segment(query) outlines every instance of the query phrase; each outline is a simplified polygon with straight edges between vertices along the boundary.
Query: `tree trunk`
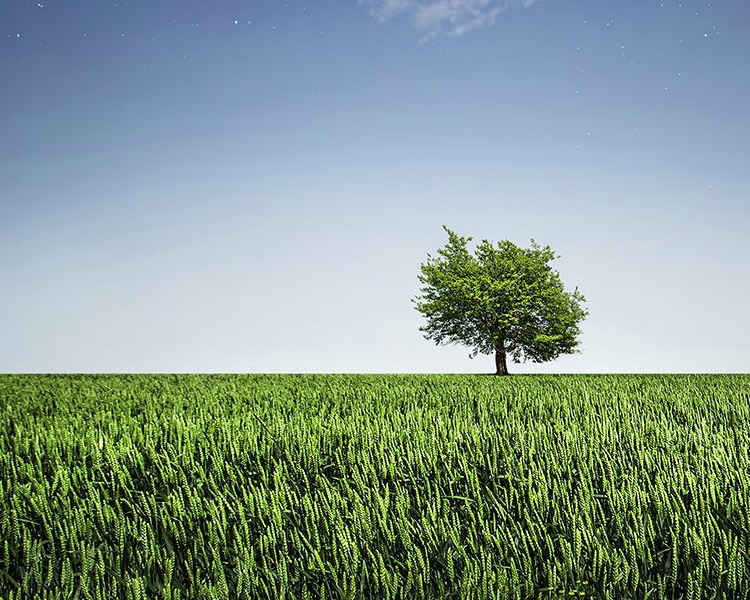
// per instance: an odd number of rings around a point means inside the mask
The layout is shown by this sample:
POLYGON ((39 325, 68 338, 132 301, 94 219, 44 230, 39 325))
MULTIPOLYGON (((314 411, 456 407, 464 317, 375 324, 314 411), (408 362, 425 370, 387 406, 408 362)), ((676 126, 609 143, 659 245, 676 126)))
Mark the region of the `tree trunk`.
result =
POLYGON ((496 371, 495 375, 502 375, 504 376, 509 374, 507 368, 506 355, 505 350, 502 344, 495 344, 495 357, 496 371))

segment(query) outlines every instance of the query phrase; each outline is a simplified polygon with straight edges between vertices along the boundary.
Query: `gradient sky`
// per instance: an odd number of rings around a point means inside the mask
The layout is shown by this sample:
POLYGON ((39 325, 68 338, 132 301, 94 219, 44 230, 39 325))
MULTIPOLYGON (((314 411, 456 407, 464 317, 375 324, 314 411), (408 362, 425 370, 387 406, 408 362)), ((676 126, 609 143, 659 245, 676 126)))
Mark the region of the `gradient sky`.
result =
POLYGON ((418 331, 423 319, 413 308, 420 263, 446 241, 443 224, 463 235, 528 245, 531 237, 562 255, 554 264, 568 288, 580 287, 591 315, 583 324, 582 353, 543 364, 509 365, 512 372, 750 372, 750 60, 750 2, 740 1, 467 0, 208 1, 3 0, 0 12, 0 372, 493 372, 493 357, 468 358, 469 347, 437 346, 418 331))

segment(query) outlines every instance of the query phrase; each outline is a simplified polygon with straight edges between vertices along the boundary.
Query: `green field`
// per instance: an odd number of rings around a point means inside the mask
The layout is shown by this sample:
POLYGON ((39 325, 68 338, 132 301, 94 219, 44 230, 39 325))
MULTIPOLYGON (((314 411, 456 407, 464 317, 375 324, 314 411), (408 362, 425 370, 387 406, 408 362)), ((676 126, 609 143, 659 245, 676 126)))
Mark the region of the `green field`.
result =
POLYGON ((0 379, 0 598, 516 598, 749 598, 750 592, 750 375, 616 375, 584 376, 292 375, 26 376, 6 375, 0 379))

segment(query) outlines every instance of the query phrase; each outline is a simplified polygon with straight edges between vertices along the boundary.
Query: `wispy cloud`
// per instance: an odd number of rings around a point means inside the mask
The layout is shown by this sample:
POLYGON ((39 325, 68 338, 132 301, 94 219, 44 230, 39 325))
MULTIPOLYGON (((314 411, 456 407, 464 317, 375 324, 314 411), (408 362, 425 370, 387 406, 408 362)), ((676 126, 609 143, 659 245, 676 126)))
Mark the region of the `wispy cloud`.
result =
POLYGON ((407 16, 417 28, 425 33, 425 39, 438 35, 461 35, 470 30, 492 24, 500 13, 514 7, 527 7, 538 0, 359 0, 361 4, 369 7, 372 16, 380 22, 386 22, 396 17, 407 16))

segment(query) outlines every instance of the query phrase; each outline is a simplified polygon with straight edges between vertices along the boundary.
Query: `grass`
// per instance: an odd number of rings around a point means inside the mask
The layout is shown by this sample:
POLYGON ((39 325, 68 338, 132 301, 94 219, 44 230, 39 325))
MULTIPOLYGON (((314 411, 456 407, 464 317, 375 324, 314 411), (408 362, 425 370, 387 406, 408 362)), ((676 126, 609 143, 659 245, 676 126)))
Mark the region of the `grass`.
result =
POLYGON ((0 598, 659 598, 746 598, 750 596, 750 375, 684 375, 518 376, 507 378, 425 375, 167 375, 35 376, 0 375, 0 598))

